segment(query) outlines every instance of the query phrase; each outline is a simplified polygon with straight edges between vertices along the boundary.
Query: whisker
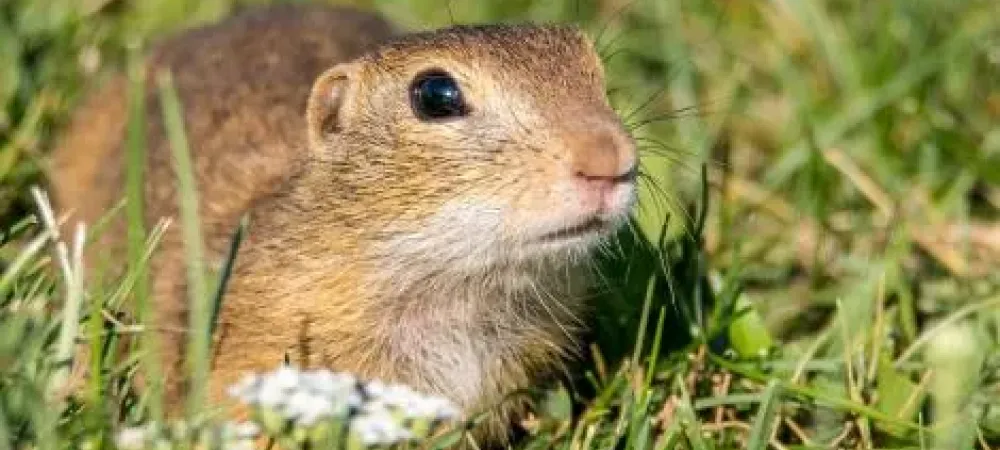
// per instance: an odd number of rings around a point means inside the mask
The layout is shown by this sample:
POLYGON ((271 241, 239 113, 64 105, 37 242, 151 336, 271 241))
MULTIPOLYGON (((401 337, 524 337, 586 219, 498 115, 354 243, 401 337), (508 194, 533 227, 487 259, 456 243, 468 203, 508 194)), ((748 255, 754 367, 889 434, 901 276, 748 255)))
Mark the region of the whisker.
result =
POLYGON ((656 204, 653 206, 660 206, 668 212, 674 214, 678 213, 689 222, 694 220, 685 206, 675 194, 659 185, 659 180, 640 171, 640 182, 645 182, 653 194, 654 202, 659 201, 666 202, 661 204, 656 204))
MULTIPOLYGON (((639 182, 647 186, 651 195, 652 205, 653 211, 661 210, 665 210, 669 211, 671 206, 667 200, 671 195, 664 189, 660 185, 655 178, 650 177, 640 173, 639 182)), ((645 213, 652 212, 650 211, 642 211, 645 213)))
POLYGON ((598 53, 603 53, 603 49, 601 49, 601 42, 604 34, 613 22, 621 17, 625 13, 627 9, 632 7, 636 0, 632 0, 616 9, 608 19, 602 26, 594 40, 596 48, 600 49, 598 53))
POLYGON ((667 91, 667 86, 662 86, 656 91, 647 99, 632 111, 625 115, 622 120, 626 123, 630 122, 633 117, 637 114, 643 111, 656 101, 660 99, 667 91))
POLYGON ((631 131, 638 130, 642 128, 656 123, 688 117, 705 117, 713 113, 707 111, 701 110, 701 105, 692 105, 673 110, 656 116, 651 116, 634 123, 629 123, 625 126, 631 131), (688 115, 692 111, 697 113, 688 115))

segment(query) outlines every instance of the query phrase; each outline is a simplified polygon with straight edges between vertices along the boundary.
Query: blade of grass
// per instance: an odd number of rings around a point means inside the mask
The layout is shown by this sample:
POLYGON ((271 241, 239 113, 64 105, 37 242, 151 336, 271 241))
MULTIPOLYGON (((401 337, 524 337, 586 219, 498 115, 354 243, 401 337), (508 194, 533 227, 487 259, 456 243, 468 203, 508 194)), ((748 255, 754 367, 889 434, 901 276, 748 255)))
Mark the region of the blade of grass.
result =
POLYGON ((760 407, 752 425, 751 433, 748 439, 746 450, 766 450, 771 435, 776 423, 775 419, 778 408, 778 402, 780 391, 779 381, 773 378, 768 384, 764 392, 760 407))
POLYGON ((40 234, 31 241, 17 256, 11 264, 5 267, 3 275, 0 279, 0 298, 4 298, 9 293, 22 270, 26 265, 34 260, 36 255, 48 241, 51 235, 47 230, 43 230, 40 234))
POLYGON ((38 219, 34 216, 28 216, 14 223, 8 230, 0 230, 0 244, 5 244, 15 237, 19 235, 26 230, 38 224, 38 219))
MULTIPOLYGON (((867 405, 857 403, 850 400, 823 393, 814 389, 781 381, 781 388, 788 393, 798 397, 824 403, 833 408, 858 414, 864 414, 876 420, 903 427, 910 430, 920 428, 916 424, 893 417, 867 405)), ((768 382, 774 378, 759 372, 743 364, 735 363, 715 354, 708 353, 708 357, 712 362, 729 371, 759 382, 768 382)))
MULTIPOLYGON (((146 248, 146 234, 144 212, 144 172, 146 156, 145 66, 138 48, 133 48, 129 55, 128 68, 128 118, 126 140, 126 159, 125 176, 128 266, 134 279, 131 289, 139 322, 143 324, 151 324, 155 320, 152 316, 149 300, 149 290, 146 259, 144 255, 146 248)), ((157 333, 143 333, 142 344, 146 349, 143 365, 148 382, 148 389, 150 414, 154 421, 161 419, 163 414, 161 393, 163 388, 158 381, 161 371, 159 353, 159 345, 157 333)))
POLYGON ((713 409, 722 406, 733 406, 752 405, 762 402, 762 396, 758 393, 743 393, 739 394, 730 394, 707 397, 696 399, 693 406, 697 411, 713 409))
POLYGON ((203 242, 198 212, 198 200, 189 148, 184 128, 181 104, 169 72, 164 71, 157 74, 160 97, 166 129, 178 184, 178 198, 187 272, 187 279, 190 302, 189 339, 187 361, 190 372, 188 406, 189 415, 194 416, 201 412, 205 399, 205 389, 209 368, 210 334, 212 311, 205 268, 203 242))
POLYGON ((83 295, 83 280, 82 249, 86 233, 84 223, 78 223, 73 236, 72 247, 68 249, 65 242, 60 239, 59 230, 52 207, 47 195, 37 187, 33 187, 31 191, 39 211, 43 223, 51 236, 56 252, 63 283, 65 297, 62 306, 62 315, 54 353, 54 369, 47 386, 47 397, 61 404, 61 399, 68 380, 70 367, 72 363, 75 343, 78 333, 83 295))
POLYGON ((692 407, 689 394, 685 391, 682 396, 682 400, 678 403, 676 411, 676 420, 680 421, 688 442, 693 450, 709 450, 710 446, 704 440, 699 420, 692 407))
MULTIPOLYGON (((101 283, 96 283, 90 287, 89 315, 85 323, 87 340, 89 361, 84 362, 89 366, 89 371, 86 381, 87 400, 92 411, 87 418, 97 432, 92 441, 98 442, 102 440, 101 436, 104 432, 103 424, 109 420, 105 399, 105 390, 110 379, 104 370, 104 364, 105 348, 112 349, 117 337, 113 326, 105 339, 102 335, 104 331, 104 320, 103 311, 106 294, 101 283)), ((100 279, 96 277, 92 279, 100 279)))
POLYGON ((643 387, 647 392, 650 388, 654 377, 656 373, 657 365, 659 358, 663 330, 666 317, 666 310, 664 306, 661 306, 660 309, 657 322, 657 327, 655 331, 653 343, 650 352, 650 358, 643 387))
POLYGON ((655 274, 650 276, 648 281, 638 328, 635 348, 633 355, 631 367, 635 368, 639 367, 645 340, 646 329, 648 325, 648 321, 653 297, 655 292, 657 277, 655 274))
POLYGON ((674 420, 658 438, 659 442, 655 447, 656 450, 666 450, 675 448, 681 432, 683 431, 680 425, 680 421, 674 420))
MULTIPOLYGON (((138 262, 139 267, 147 267, 157 246, 162 239, 170 222, 169 220, 164 219, 151 229, 144 243, 143 251, 138 262)), ((109 293, 106 302, 106 307, 113 310, 119 309, 128 293, 131 292, 136 280, 136 273, 130 268, 116 288, 109 293)), ((150 342, 145 342, 141 345, 148 345, 157 344, 154 336, 150 342)), ((158 364, 158 361, 153 363, 158 364)))
POLYGON ((210 324, 210 331, 209 336, 214 334, 226 287, 231 276, 240 245, 243 239, 248 222, 248 217, 244 216, 237 227, 234 233, 220 274, 217 281, 212 303, 212 314, 210 324))

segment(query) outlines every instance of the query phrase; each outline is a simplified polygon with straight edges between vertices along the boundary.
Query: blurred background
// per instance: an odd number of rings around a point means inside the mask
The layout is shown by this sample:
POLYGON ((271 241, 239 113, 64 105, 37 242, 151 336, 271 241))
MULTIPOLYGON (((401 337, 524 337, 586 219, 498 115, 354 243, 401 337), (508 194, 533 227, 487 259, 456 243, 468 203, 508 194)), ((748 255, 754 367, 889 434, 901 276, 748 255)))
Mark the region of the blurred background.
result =
MULTIPOLYGON (((687 309, 707 298, 724 297, 750 311, 725 333, 727 350, 746 356, 765 356, 778 367, 808 355, 837 377, 850 372, 850 359, 858 350, 872 361, 892 361, 893 371, 878 380, 900 388, 902 393, 853 399, 912 421, 928 389, 921 378, 931 361, 920 358, 938 324, 966 323, 975 364, 966 367, 964 398, 999 399, 1000 269, 1000 4, 996 0, 774 1, 724 0, 560 0, 556 1, 372 0, 347 3, 380 11, 412 31, 466 22, 531 21, 578 23, 592 35, 608 68, 608 95, 643 147, 643 192, 636 224, 652 250, 639 265, 672 279, 672 297, 660 285, 655 303, 677 319, 673 349, 685 348, 688 339, 706 332, 687 309), (892 405, 883 404, 890 395, 903 396, 892 405)), ((49 145, 86 89, 123 67, 127 49, 266 1, 214 0, 2 0, 0 14, 0 230, 9 230, 33 209, 26 187, 45 181, 42 170, 49 145)), ((607 274, 623 285, 611 309, 638 310, 646 297, 646 273, 630 286, 629 264, 612 262, 607 274)), ((1000 409, 984 405, 977 413, 979 443, 1000 436, 1000 409)), ((640 328, 640 318, 605 314, 603 330, 640 328)), ((637 342, 629 338, 606 343, 607 348, 628 354, 637 342)), ((4 245, 0 261, 13 261, 18 247, 4 245)), ((831 391, 849 397, 852 389, 828 380, 831 391)))

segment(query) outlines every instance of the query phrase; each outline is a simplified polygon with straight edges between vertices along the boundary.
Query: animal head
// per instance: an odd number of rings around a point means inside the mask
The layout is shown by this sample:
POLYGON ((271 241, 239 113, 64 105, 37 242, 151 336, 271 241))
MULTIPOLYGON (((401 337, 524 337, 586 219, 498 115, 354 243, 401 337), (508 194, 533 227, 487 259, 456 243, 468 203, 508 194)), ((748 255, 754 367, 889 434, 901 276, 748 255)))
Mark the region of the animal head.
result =
POLYGON ((433 32, 406 35, 348 63, 337 65, 320 76, 313 87, 307 111, 311 150, 316 160, 324 162, 333 183, 358 200, 358 222, 380 231, 382 238, 376 252, 440 262, 443 269, 471 270, 584 254, 624 222, 634 201, 637 159, 634 141, 606 99, 602 63, 588 38, 576 28, 563 26, 495 25, 454 27, 433 32))

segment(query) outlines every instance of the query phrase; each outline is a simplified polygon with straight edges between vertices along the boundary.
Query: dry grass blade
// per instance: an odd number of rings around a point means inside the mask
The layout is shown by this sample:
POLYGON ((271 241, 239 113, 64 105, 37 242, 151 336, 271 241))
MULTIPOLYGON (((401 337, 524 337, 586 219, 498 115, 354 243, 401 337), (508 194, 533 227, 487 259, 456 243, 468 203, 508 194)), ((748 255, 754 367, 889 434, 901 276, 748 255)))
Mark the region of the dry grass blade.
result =
POLYGON ((56 368, 49 380, 47 395, 51 399, 60 403, 65 394, 80 324, 80 317, 84 294, 82 253, 86 233, 84 224, 79 222, 75 228, 71 249, 62 240, 52 207, 47 195, 37 187, 31 189, 36 202, 41 220, 54 244, 64 288, 64 298, 61 306, 62 314, 59 333, 55 349, 54 359, 56 368))

